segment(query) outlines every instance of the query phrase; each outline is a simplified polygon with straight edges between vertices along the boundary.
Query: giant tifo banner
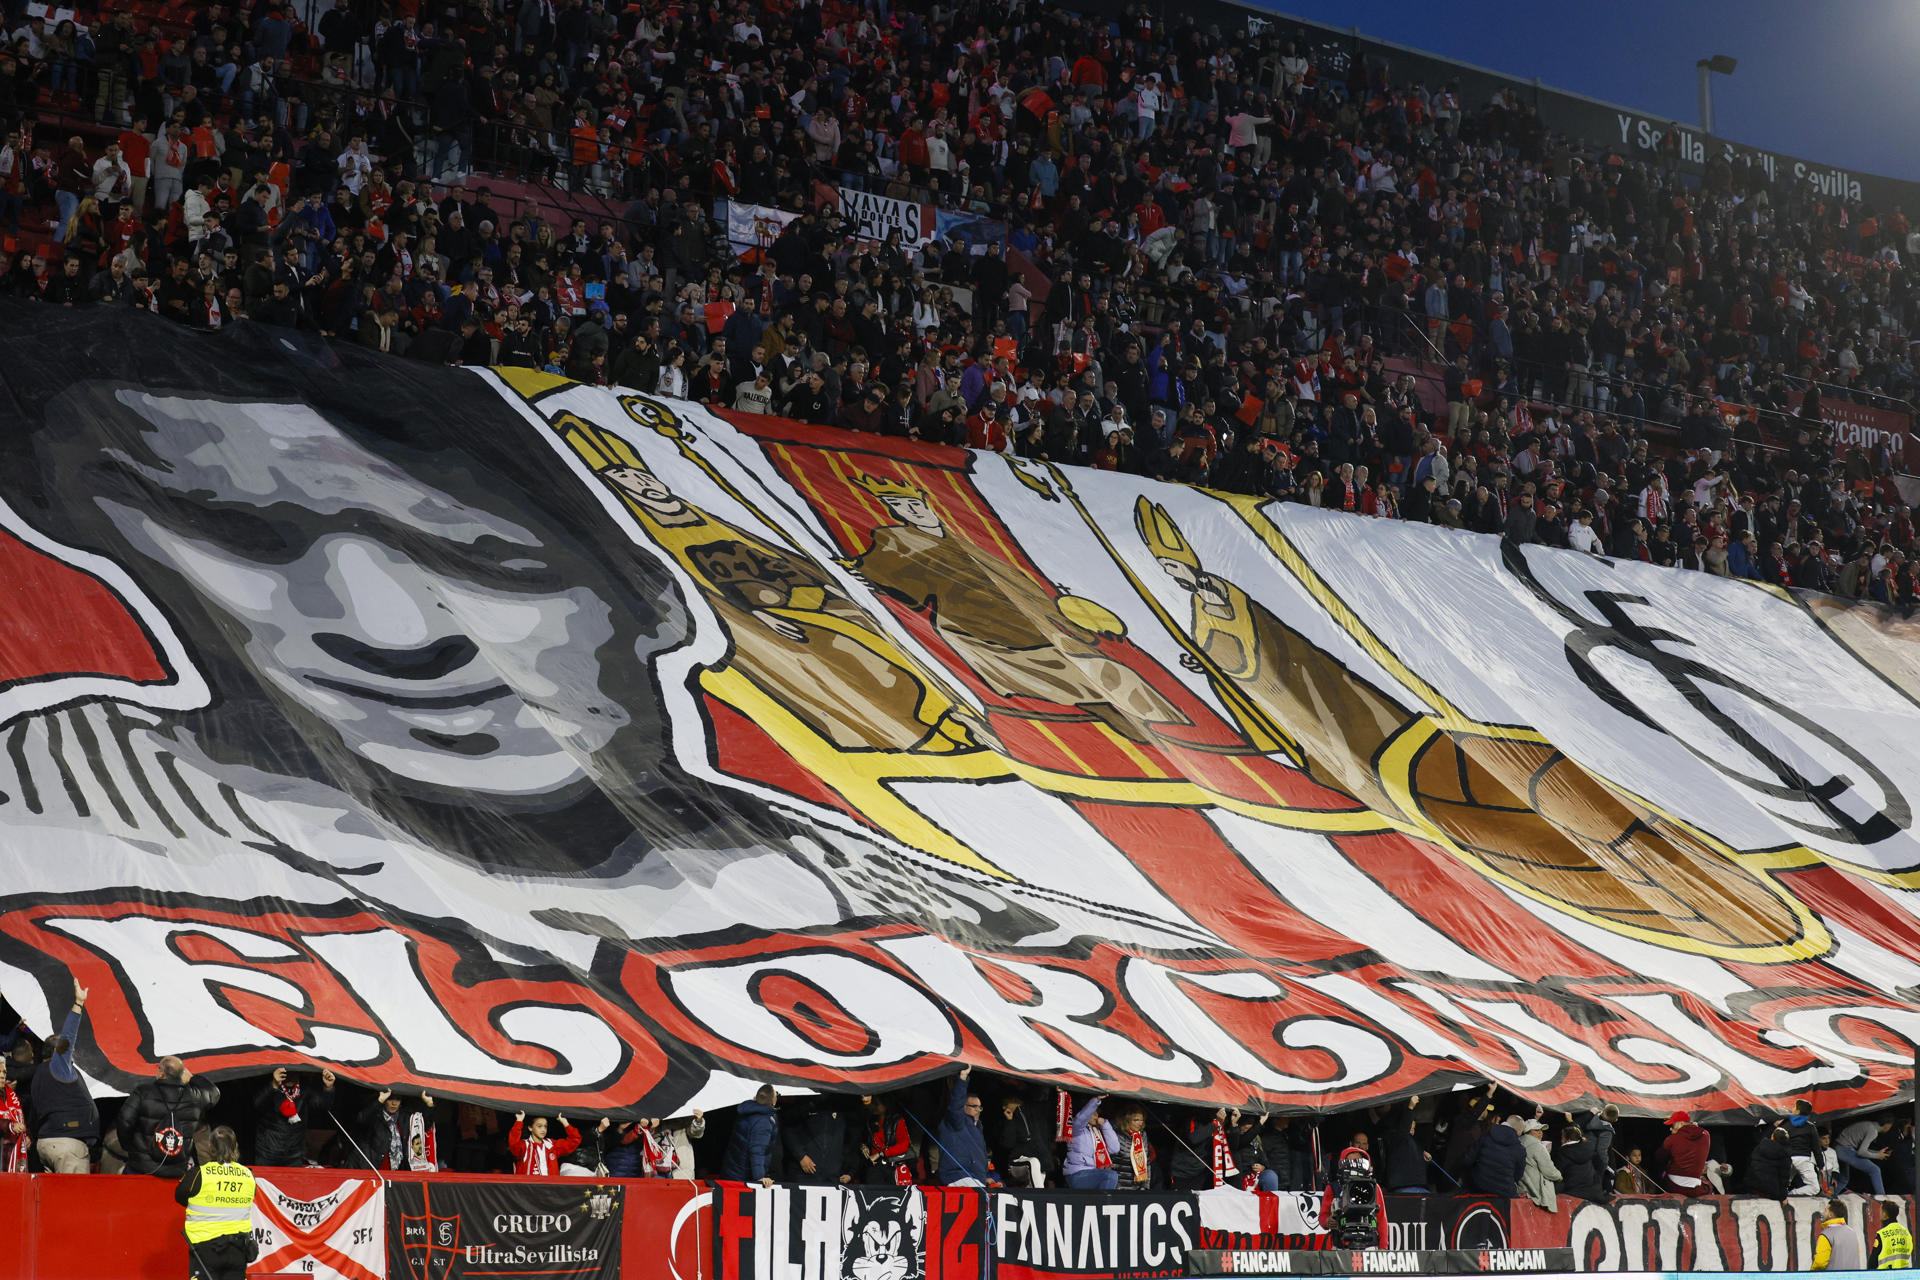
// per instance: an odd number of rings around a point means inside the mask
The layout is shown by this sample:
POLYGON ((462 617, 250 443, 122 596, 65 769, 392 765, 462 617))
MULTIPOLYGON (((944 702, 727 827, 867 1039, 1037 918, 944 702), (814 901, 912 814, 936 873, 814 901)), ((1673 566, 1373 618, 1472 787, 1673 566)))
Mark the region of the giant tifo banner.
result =
POLYGON ((1550 1105, 1769 1112, 1811 1094, 1827 1115, 1903 1097, 1919 1032, 1914 627, 1874 613, 1863 627, 1756 585, 1082 470, 706 411, 530 372, 436 369, 251 326, 194 336, 146 315, 1 312, 0 369, 16 415, 0 475, 0 757, 0 989, 41 1032, 79 979, 94 992, 82 1063, 122 1089, 172 1053, 206 1076, 315 1062, 368 1082, 503 1105, 659 1114, 740 1101, 761 1081, 863 1093, 951 1074, 959 1062, 1096 1091, 1292 1108, 1346 1107, 1488 1078, 1550 1105))

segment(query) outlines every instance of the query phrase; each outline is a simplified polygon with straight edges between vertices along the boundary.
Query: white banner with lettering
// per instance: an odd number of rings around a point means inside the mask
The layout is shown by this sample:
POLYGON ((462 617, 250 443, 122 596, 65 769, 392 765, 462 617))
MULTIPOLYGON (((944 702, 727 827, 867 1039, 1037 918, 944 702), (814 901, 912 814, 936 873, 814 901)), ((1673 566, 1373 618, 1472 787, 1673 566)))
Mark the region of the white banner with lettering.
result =
POLYGON ((248 1267, 251 1274, 298 1273, 321 1280, 384 1280, 386 1273, 385 1199, 379 1178, 290 1172, 297 1192, 256 1173, 254 1232, 259 1248, 259 1259, 248 1267), (310 1184, 323 1185, 327 1179, 337 1179, 331 1188, 316 1192, 310 1184))

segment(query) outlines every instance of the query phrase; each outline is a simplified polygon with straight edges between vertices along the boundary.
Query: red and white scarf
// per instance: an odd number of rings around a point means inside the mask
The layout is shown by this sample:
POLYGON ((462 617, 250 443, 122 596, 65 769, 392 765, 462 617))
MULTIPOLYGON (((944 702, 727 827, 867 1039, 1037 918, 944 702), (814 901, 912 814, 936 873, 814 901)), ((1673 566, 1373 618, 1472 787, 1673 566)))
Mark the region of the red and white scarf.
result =
POLYGON ((414 1112, 409 1118, 405 1162, 409 1169, 415 1172, 434 1172, 438 1170, 437 1155, 437 1132, 424 1112, 414 1112))
POLYGON ((1224 1127, 1220 1122, 1216 1121, 1213 1128, 1213 1168, 1215 1179, 1215 1186, 1228 1186, 1230 1180, 1238 1174, 1238 1169, 1232 1157, 1228 1140, 1224 1127))
POLYGON ((1113 1162, 1102 1132, 1105 1123, 1100 1121, 1101 1127, 1093 1131, 1093 1157, 1094 1167, 1098 1169, 1108 1169, 1113 1167, 1113 1162))
POLYGON ((1056 1090, 1055 1122, 1056 1132, 1055 1142, 1067 1143, 1072 1140, 1072 1111, 1070 1097, 1066 1090, 1056 1090))
POLYGON ((31 1139, 28 1133, 13 1134, 13 1126, 25 1124, 24 1112, 17 1090, 9 1082, 0 1093, 0 1152, 4 1152, 4 1165, 0 1170, 9 1173, 26 1172, 31 1139))
POLYGON ((1667 496, 1664 490, 1656 484, 1650 484, 1645 491, 1645 519, 1656 523, 1667 518, 1667 496))
POLYGON ((654 1130, 643 1126, 641 1130, 643 1176, 670 1177, 679 1165, 679 1154, 676 1145, 672 1141, 661 1142, 654 1130))
POLYGON ((1144 1132, 1131 1134, 1129 1145, 1129 1155, 1133 1181, 1138 1187, 1145 1187, 1149 1181, 1149 1151, 1144 1132))

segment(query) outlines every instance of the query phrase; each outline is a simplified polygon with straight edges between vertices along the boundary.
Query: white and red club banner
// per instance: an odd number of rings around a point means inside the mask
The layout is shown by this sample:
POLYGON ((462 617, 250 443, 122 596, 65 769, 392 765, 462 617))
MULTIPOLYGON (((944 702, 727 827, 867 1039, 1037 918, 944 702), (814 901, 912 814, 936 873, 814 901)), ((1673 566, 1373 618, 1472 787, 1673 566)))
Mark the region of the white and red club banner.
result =
POLYGON ((249 1268, 253 1274, 299 1274, 321 1280, 383 1280, 387 1273, 386 1199, 380 1178, 300 1171, 282 1177, 271 1171, 256 1170, 254 1230, 260 1256, 249 1268))

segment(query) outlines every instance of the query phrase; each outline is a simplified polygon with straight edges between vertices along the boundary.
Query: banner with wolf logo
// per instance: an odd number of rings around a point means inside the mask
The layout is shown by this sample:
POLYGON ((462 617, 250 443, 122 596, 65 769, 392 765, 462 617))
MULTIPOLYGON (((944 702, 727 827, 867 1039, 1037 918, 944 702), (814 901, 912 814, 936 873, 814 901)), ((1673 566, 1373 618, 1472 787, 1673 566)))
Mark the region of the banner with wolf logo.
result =
MULTIPOLYGON (((928 1280, 930 1269, 927 1230, 927 1202, 917 1187, 811 1186, 756 1187, 716 1182, 712 1218, 714 1276, 720 1280, 928 1280)), ((938 1249, 932 1255, 932 1272, 940 1274, 938 1249)))
POLYGON ((1023 460, 744 417, 531 372, 438 369, 248 325, 194 335, 138 314, 0 310, 0 370, 18 418, 0 472, 0 685, 0 992, 43 1033, 77 978, 95 992, 82 1065, 122 1089, 172 1054, 209 1077, 305 1062, 403 1090, 531 1108, 652 1116, 741 1101, 761 1083, 874 1093, 975 1065, 1076 1090, 1280 1109, 1351 1107, 1489 1078, 1549 1105, 1768 1112, 1813 1092, 1827 1115, 1904 1097, 1920 1019, 1914 796, 1920 793, 1920 649, 1912 621, 1735 581, 1023 460))
POLYGON ((617 1183, 594 1184, 584 1180, 520 1180, 509 1182, 391 1182, 386 1186, 387 1274, 392 1280, 460 1280, 464 1277, 573 1277, 579 1280, 611 1280, 620 1273, 625 1188, 617 1183))

